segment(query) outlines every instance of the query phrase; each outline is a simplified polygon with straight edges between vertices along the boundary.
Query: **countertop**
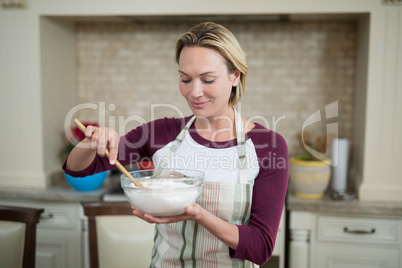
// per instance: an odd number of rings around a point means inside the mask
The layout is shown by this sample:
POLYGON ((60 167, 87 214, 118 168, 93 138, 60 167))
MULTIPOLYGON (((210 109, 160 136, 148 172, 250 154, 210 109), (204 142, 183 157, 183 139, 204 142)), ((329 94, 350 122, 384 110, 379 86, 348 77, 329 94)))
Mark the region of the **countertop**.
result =
POLYGON ((58 174, 52 177, 52 183, 47 189, 40 189, 8 188, 0 188, 0 200, 33 200, 37 201, 68 202, 95 201, 101 201, 104 195, 114 191, 120 188, 120 175, 109 175, 101 187, 97 190, 84 192, 85 191, 78 191, 71 187, 64 178, 63 174, 58 174))
MULTIPOLYGON (((28 200, 62 202, 100 201, 106 197, 112 200, 120 200, 125 197, 120 188, 120 174, 109 175, 102 186, 98 190, 86 192, 77 191, 70 186, 64 178, 63 174, 58 174, 52 180, 52 185, 45 189, 4 188, 0 189, 0 200, 28 200)), ((302 199, 295 196, 289 191, 286 200, 286 209, 292 211, 305 211, 314 213, 371 216, 402 217, 402 202, 368 201, 363 201, 358 199, 348 200, 333 200, 327 192, 322 199, 311 200, 313 199, 302 199)))
POLYGON ((296 197, 292 193, 288 193, 286 201, 286 209, 292 211, 304 211, 316 213, 346 215, 351 215, 391 217, 402 217, 402 202, 371 201, 363 201, 358 199, 348 200, 333 200, 327 192, 322 199, 311 200, 313 199, 304 199, 296 197))

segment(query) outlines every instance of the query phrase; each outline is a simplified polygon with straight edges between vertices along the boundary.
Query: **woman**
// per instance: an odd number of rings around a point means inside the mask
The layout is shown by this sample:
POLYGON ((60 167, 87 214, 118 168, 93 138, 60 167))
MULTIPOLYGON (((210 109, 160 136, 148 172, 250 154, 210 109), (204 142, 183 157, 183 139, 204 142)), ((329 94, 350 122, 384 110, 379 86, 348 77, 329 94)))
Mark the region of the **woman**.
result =
POLYGON ((194 205, 188 206, 183 214, 165 217, 154 217, 133 208, 133 214, 150 223, 156 223, 155 244, 152 254, 152 267, 189 267, 200 266, 229 267, 251 267, 255 264, 261 265, 271 257, 274 246, 285 198, 288 178, 287 147, 283 138, 276 133, 242 118, 234 108, 245 92, 245 79, 247 72, 246 56, 232 33, 219 24, 207 22, 199 24, 181 36, 176 45, 176 61, 178 65, 180 92, 187 101, 194 115, 182 119, 169 118, 159 119, 139 127, 119 138, 116 132, 107 128, 87 127, 85 140, 71 152, 64 166, 66 173, 75 176, 83 176, 113 168, 116 158, 125 165, 130 163, 130 159, 152 158, 156 165, 161 164, 163 158, 168 168, 190 168, 204 171, 206 181, 201 196, 194 205), (110 160, 104 157, 106 146, 110 151, 110 160), (179 146, 172 146, 173 141, 179 146))

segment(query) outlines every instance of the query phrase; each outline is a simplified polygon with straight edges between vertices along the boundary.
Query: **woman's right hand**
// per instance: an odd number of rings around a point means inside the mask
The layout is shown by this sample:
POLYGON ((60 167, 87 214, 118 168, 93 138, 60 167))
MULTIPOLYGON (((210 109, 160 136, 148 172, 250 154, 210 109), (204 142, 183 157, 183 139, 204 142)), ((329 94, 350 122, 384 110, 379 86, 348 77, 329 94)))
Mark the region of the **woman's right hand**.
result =
POLYGON ((102 127, 91 126, 87 126, 84 139, 76 145, 69 155, 66 164, 66 169, 73 171, 81 171, 88 167, 92 162, 97 154, 101 156, 105 156, 106 149, 110 150, 109 151, 109 163, 113 166, 116 162, 118 153, 119 137, 118 133, 110 128, 102 127))
POLYGON ((97 152, 96 153, 102 157, 105 156, 106 149, 110 150, 109 151, 109 164, 114 165, 117 159, 118 151, 119 137, 118 133, 114 130, 109 128, 104 127, 88 126, 85 132, 86 142, 90 144, 91 149, 97 152))

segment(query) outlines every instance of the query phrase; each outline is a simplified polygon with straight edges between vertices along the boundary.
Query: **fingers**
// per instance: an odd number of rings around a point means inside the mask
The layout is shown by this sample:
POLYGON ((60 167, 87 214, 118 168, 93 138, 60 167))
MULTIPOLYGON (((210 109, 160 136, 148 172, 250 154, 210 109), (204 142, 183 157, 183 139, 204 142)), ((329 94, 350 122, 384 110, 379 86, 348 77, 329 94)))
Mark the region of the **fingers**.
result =
POLYGON ((164 223, 177 222, 177 220, 174 220, 173 217, 175 216, 161 217, 155 217, 149 214, 144 214, 140 211, 132 207, 134 215, 149 223, 153 223, 160 224, 164 223))
POLYGON ((138 217, 141 218, 143 218, 143 214, 138 210, 133 207, 131 207, 133 210, 133 214, 138 217))
POLYGON ((184 213, 178 215, 168 216, 153 216, 149 214, 144 214, 140 211, 133 207, 131 207, 133 210, 133 214, 138 217, 147 222, 150 223, 162 224, 173 223, 186 220, 196 220, 200 213, 200 208, 201 208, 196 202, 195 204, 187 207, 186 208, 184 213))
POLYGON ((94 132, 97 128, 98 127, 88 126, 87 127, 85 133, 85 137, 89 139, 91 139, 94 132))
POLYGON ((136 209, 133 207, 132 206, 133 212, 133 214, 138 217, 145 221, 147 221, 149 223, 155 223, 155 222, 151 220, 153 219, 149 219, 150 214, 144 214, 140 211, 136 209))
POLYGON ((86 138, 91 142, 91 148, 97 152, 97 154, 103 157, 106 153, 106 149, 109 149, 109 164, 114 165, 117 159, 118 153, 118 149, 119 137, 116 131, 111 129, 102 127, 102 128, 97 127, 93 126, 87 126, 85 133, 86 138))
POLYGON ((115 131, 114 133, 110 133, 109 144, 108 142, 109 150, 109 161, 111 165, 114 165, 117 159, 118 153, 118 151, 119 137, 115 131))

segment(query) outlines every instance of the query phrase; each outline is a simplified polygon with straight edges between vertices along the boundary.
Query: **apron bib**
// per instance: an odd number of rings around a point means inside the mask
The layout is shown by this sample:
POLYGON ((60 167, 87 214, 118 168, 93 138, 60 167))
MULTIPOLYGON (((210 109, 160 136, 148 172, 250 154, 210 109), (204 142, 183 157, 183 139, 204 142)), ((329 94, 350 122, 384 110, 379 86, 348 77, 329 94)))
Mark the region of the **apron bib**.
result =
MULTIPOLYGON (((175 223, 156 225, 151 267, 214 267, 218 268, 225 267, 259 267, 251 262, 241 259, 234 259, 229 257, 229 247, 200 225, 193 221, 183 221, 175 223)), ((247 225, 250 215, 252 195, 252 188, 250 184, 247 184, 247 164, 246 159, 245 136, 241 117, 235 109, 235 124, 237 136, 237 144, 239 159, 239 183, 231 183, 205 182, 200 195, 196 202, 209 212, 224 220, 233 224, 247 225)), ((167 155, 161 160, 161 164, 157 167, 155 173, 161 172, 164 168, 168 168, 170 160, 176 152, 196 117, 194 116, 186 125, 173 142, 167 155)))

